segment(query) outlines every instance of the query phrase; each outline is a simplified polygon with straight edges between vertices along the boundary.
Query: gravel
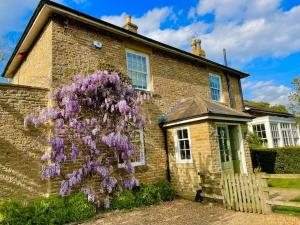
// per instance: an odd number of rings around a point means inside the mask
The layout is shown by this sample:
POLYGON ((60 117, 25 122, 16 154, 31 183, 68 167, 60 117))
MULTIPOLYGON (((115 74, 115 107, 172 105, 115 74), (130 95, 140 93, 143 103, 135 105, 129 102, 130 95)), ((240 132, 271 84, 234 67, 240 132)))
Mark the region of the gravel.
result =
POLYGON ((163 203, 159 205, 134 209, 130 211, 120 211, 103 214, 102 218, 85 223, 83 225, 145 225, 149 224, 158 225, 300 225, 300 218, 296 217, 276 214, 264 215, 258 214, 237 212, 225 209, 221 206, 216 204, 203 204, 181 199, 175 200, 175 201, 163 203))

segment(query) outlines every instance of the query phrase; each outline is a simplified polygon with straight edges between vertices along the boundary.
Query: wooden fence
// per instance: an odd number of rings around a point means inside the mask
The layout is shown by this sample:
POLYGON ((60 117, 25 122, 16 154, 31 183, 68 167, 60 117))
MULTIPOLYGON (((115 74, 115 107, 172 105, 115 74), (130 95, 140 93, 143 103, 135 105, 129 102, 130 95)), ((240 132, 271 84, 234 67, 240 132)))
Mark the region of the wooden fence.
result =
POLYGON ((239 211, 245 212, 262 213, 270 213, 271 209, 270 205, 266 203, 269 199, 269 195, 267 189, 267 180, 263 178, 259 175, 252 174, 246 175, 242 174, 224 173, 222 176, 222 185, 223 197, 224 197, 223 201, 226 208, 233 209, 239 211))
POLYGON ((222 188, 223 202, 226 208, 244 212, 261 213, 266 214, 272 212, 271 207, 273 205, 300 207, 300 203, 296 202, 290 202, 278 201, 270 200, 269 195, 269 190, 267 182, 267 179, 271 178, 275 178, 288 179, 293 178, 300 179, 300 174, 251 174, 247 175, 243 174, 224 173, 222 174, 221 183, 222 188))

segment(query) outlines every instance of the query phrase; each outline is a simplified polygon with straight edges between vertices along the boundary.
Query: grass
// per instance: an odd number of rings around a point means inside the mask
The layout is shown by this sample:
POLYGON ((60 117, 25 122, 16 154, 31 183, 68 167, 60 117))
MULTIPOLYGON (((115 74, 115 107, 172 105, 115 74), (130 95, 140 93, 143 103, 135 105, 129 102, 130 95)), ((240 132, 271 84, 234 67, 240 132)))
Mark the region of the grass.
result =
POLYGON ((287 215, 300 216, 300 208, 295 207, 281 206, 275 206, 274 208, 274 212, 276 213, 283 214, 287 215))
POLYGON ((300 189, 300 179, 269 179, 268 182, 269 187, 273 187, 288 188, 293 188, 300 189))
MULTIPOLYGON (((269 185, 270 186, 274 187, 289 188, 300 188, 300 180, 294 179, 271 179, 268 181, 269 185)), ((296 207, 280 206, 275 206, 274 208, 274 212, 287 215, 300 216, 300 208, 296 207)), ((300 196, 289 201, 293 202, 300 202, 300 196)))

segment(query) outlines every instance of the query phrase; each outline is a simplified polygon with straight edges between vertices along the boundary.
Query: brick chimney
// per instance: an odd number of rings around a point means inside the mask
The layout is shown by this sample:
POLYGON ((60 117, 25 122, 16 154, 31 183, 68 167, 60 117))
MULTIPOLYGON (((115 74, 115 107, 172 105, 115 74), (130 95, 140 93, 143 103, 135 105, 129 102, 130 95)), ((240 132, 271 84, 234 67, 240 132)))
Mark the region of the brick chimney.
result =
POLYGON ((132 23, 132 17, 130 15, 126 15, 126 24, 122 27, 130 31, 137 33, 138 27, 138 26, 132 23))
POLYGON ((191 42, 192 52, 192 54, 205 58, 206 57, 206 53, 205 52, 201 47, 201 41, 202 40, 193 38, 191 42))

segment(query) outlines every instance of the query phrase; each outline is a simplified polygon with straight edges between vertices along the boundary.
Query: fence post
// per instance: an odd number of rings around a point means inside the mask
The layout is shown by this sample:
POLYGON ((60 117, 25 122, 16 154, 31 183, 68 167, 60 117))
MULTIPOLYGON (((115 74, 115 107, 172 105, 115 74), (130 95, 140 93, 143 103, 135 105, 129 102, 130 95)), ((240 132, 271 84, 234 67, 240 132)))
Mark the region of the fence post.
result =
POLYGON ((264 212, 265 214, 269 214, 272 213, 272 209, 271 204, 270 206, 267 202, 270 200, 268 187, 267 178, 263 176, 260 175, 262 190, 263 194, 262 194, 264 205, 264 212))

